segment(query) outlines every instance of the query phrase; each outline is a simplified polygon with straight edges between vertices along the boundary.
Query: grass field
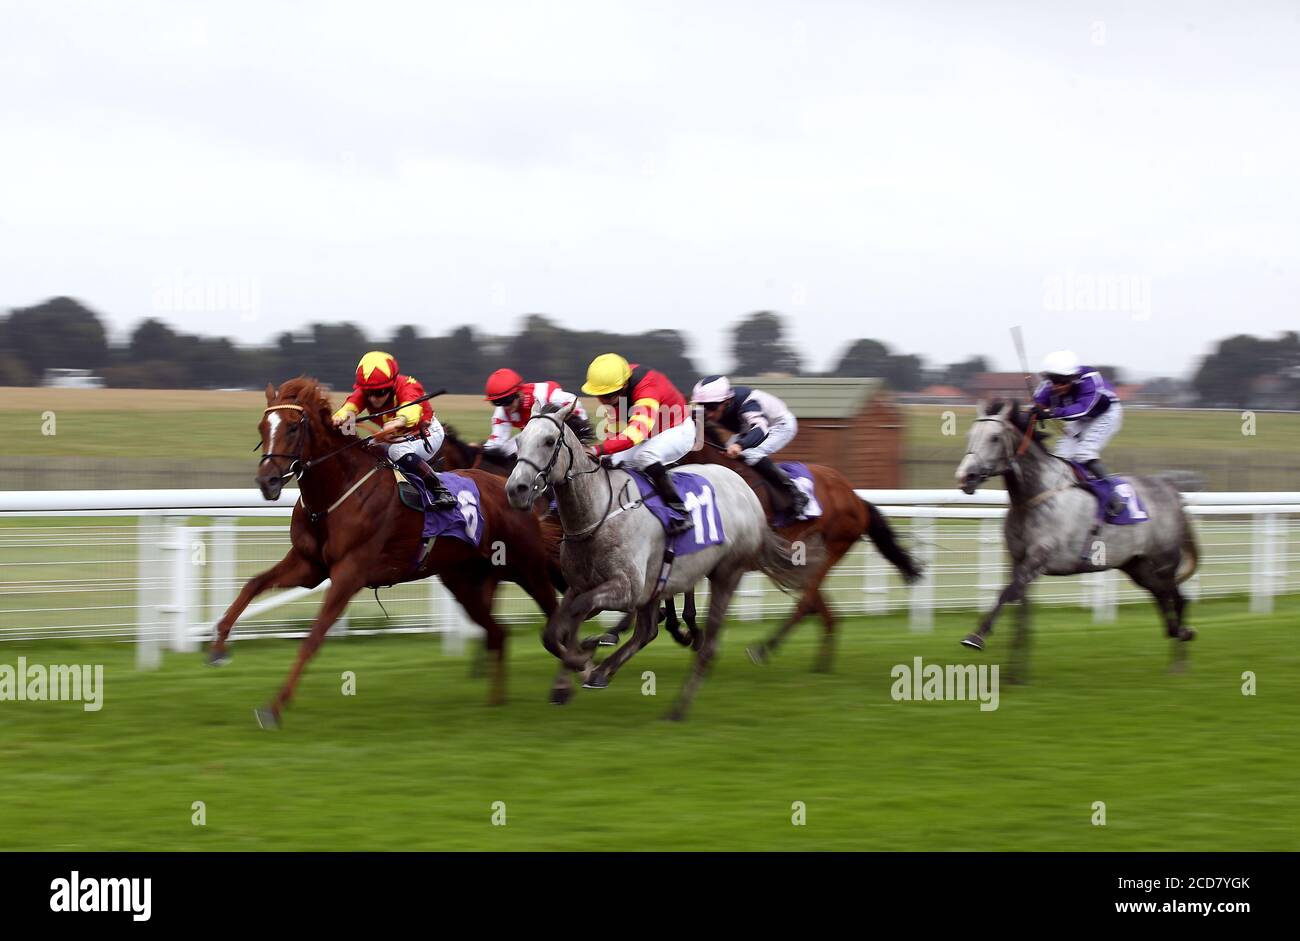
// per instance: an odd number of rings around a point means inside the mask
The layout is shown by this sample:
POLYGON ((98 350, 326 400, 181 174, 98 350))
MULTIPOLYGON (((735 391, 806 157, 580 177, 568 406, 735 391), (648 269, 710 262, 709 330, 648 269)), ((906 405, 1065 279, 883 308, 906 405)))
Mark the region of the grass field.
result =
POLYGON ((0 783, 0 850, 475 849, 533 850, 796 849, 931 850, 1300 850, 1300 755, 1295 746, 1300 720, 1300 652, 1294 642, 1300 599, 1290 596, 1270 618, 1249 616, 1241 599, 1196 604, 1190 672, 1166 674, 1167 647, 1149 606, 1125 606, 1116 624, 1094 627, 1083 611, 1039 609, 1031 686, 1002 686, 999 709, 982 713, 974 702, 897 703, 890 699, 890 667, 919 655, 934 663, 998 662, 1007 652, 1005 630, 980 655, 957 646, 971 615, 942 615, 932 634, 911 634, 899 616, 845 621, 834 675, 808 673, 816 631, 803 629, 773 663, 757 668, 742 653, 758 626, 733 624, 690 722, 660 721, 687 670, 686 654, 662 636, 604 691, 585 691, 563 710, 545 704, 553 662, 528 630, 512 637, 509 705, 489 709, 484 680, 469 678, 465 658, 444 658, 432 637, 347 638, 325 644, 278 733, 259 731, 250 712, 276 689, 292 661, 294 644, 272 641, 243 642, 227 668, 208 669, 197 655, 170 655, 158 673, 135 673, 132 647, 101 642, 43 642, 0 646, 0 663, 104 663, 106 678, 103 711, 86 714, 77 703, 0 703, 0 734, 7 745, 0 783), (1249 669, 1258 677, 1258 696, 1242 696, 1240 674, 1249 669), (657 697, 641 695, 643 669, 657 673, 657 697), (341 695, 341 673, 356 671, 357 696, 341 695), (1091 826, 1094 800, 1106 802, 1107 826, 1091 826), (506 802, 507 826, 490 825, 494 801, 506 802), (807 826, 790 825, 794 801, 806 804, 807 826), (191 825, 195 800, 206 803, 206 826, 191 825))
MULTIPOLYGON (((257 438, 256 426, 266 399, 261 392, 237 392, 0 388, 0 409, 17 419, 5 442, 7 454, 28 455, 149 458, 165 456, 238 459, 246 456, 257 438), (55 411, 57 435, 42 435, 42 412, 55 411)), ((1242 414, 1232 411, 1130 410, 1110 447, 1132 453, 1157 455, 1189 448, 1246 460, 1252 452, 1300 452, 1300 413, 1262 413, 1257 416, 1254 435, 1242 435, 1242 414)), ((972 409, 957 409, 957 434, 945 434, 942 406, 907 406, 907 451, 928 450, 960 459, 972 409)), ((487 430, 491 409, 476 395, 447 395, 433 401, 440 420, 452 423, 468 440, 482 440, 487 430)))

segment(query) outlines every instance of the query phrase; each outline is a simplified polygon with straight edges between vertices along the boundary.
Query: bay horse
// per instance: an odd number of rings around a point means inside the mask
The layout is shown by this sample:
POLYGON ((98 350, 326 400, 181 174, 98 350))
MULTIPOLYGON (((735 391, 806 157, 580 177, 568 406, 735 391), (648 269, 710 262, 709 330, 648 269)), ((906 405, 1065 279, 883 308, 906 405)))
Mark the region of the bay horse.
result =
POLYGON ((1126 477, 1146 510, 1147 521, 1127 526, 1099 522, 1097 497, 1081 486, 1070 463, 1050 453, 1043 445, 1044 433, 1035 427, 1035 419, 1013 400, 979 406, 968 436, 968 448, 954 473, 959 487, 969 494, 991 477, 1003 476, 1011 503, 1004 524, 1006 544, 1013 563, 1012 579, 974 631, 961 640, 966 646, 981 650, 1001 608, 1009 602, 1021 602, 1017 634, 1013 640, 1014 668, 1019 675, 1027 658, 1028 635, 1026 590, 1039 575, 1069 575, 1119 568, 1153 596, 1173 645, 1173 671, 1185 667, 1186 645, 1196 633, 1183 622, 1186 602, 1178 586, 1195 572, 1199 554, 1180 493, 1168 475, 1126 477))
MULTIPOLYGON (((730 470, 718 466, 693 468, 700 478, 699 524, 720 540, 667 562, 664 527, 640 498, 638 487, 626 471, 591 459, 566 420, 574 405, 546 409, 530 419, 518 436, 517 465, 507 481, 506 492, 515 509, 528 510, 548 485, 554 489, 563 536, 560 561, 567 587, 557 612, 548 621, 543 644, 567 669, 580 672, 587 688, 605 688, 616 671, 656 636, 659 599, 708 578, 712 589, 706 629, 691 672, 668 718, 683 719, 711 662, 731 598, 744 573, 759 568, 784 587, 801 588, 818 559, 817 548, 809 548, 804 559, 768 527, 761 503, 748 485, 730 470), (596 667, 588 647, 575 643, 578 625, 599 610, 636 612, 634 636, 596 667)), ((551 698, 556 705, 566 703, 572 695, 570 674, 562 671, 551 698)))
POLYGON ((249 580, 219 621, 208 661, 214 664, 228 662, 227 641, 231 628, 253 598, 271 588, 314 587, 329 579, 322 604, 283 687, 268 705, 255 711, 263 728, 276 728, 305 667, 351 599, 361 588, 376 588, 438 575, 468 615, 486 631, 486 646, 493 658, 488 704, 504 702, 505 632, 490 611, 498 583, 504 580, 519 584, 550 620, 563 582, 536 517, 510 508, 501 478, 482 471, 461 471, 479 490, 478 523, 482 530, 478 548, 452 536, 439 537, 421 560, 423 514, 402 505, 390 463, 367 445, 333 427, 329 397, 315 379, 299 377, 266 389, 267 406, 259 423, 263 452, 256 481, 265 499, 277 499, 287 478, 297 477, 301 491, 290 521, 291 549, 279 563, 249 580))
MULTIPOLYGON (((819 566, 813 570, 794 609, 768 639, 747 649, 755 663, 765 662, 799 621, 815 611, 820 615, 823 626, 821 647, 812 667, 815 672, 830 672, 833 659, 836 617, 821 592, 821 586, 829 572, 865 535, 908 584, 921 577, 921 567, 899 543, 887 519, 877 507, 857 495, 848 480, 836 469, 826 465, 806 463, 814 484, 814 495, 822 511, 820 516, 788 523, 777 530, 785 539, 795 542, 819 536, 826 549, 819 566)), ((769 522, 779 508, 774 506, 771 489, 760 475, 741 460, 727 456, 722 444, 723 434, 714 423, 706 423, 704 445, 688 453, 681 464, 717 464, 727 467, 742 477, 759 497, 769 522)), ((690 626, 694 618, 694 594, 686 598, 686 621, 690 626)), ((675 617, 670 613, 668 629, 673 632, 675 617)))

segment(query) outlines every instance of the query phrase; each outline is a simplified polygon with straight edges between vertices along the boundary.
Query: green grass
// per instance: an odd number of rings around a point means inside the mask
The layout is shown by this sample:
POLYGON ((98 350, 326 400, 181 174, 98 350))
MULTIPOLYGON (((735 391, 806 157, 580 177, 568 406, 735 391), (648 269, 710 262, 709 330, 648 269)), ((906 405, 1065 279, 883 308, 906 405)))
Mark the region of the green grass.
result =
POLYGON ((297 645, 269 640, 238 644, 229 667, 210 670, 197 655, 169 655, 157 673, 136 673, 130 645, 54 642, 0 645, 0 663, 104 663, 104 709, 87 714, 75 703, 0 703, 0 734, 7 745, 0 783, 0 850, 476 849, 531 850, 801 850, 1300 850, 1300 757, 1294 743, 1300 723, 1300 656, 1294 643, 1300 600, 1290 596, 1271 617, 1253 617, 1237 598, 1194 605, 1191 621, 1200 630, 1186 675, 1165 673, 1168 649, 1150 606, 1127 606, 1116 624, 1093 627, 1085 611, 1039 609, 1031 686, 1001 689, 1000 709, 985 714, 972 702, 897 703, 890 700, 890 667, 919 655, 929 662, 999 662, 1007 655, 1007 624, 982 655, 956 645, 972 615, 941 615, 932 634, 909 633, 902 617, 845 620, 834 675, 809 673, 817 631, 804 627, 771 664, 755 668, 742 651, 759 627, 732 623, 722 656, 685 725, 660 721, 687 670, 687 657, 663 636, 602 691, 583 691, 563 710, 545 704, 553 663, 528 630, 512 637, 509 705, 487 707, 485 681, 467 676, 467 659, 442 657, 436 638, 403 636, 331 640, 313 663, 279 733, 259 731, 250 711, 278 688, 297 645), (658 696, 641 695, 641 671, 657 673, 658 696), (508 826, 490 826, 492 802, 506 802, 508 826), (1106 802, 1107 827, 1090 826, 1093 801, 1106 802), (358 695, 340 695, 344 670, 356 671, 358 695), (1240 694, 1245 669, 1258 675, 1258 696, 1240 694), (206 802, 207 826, 190 825, 193 801, 206 802), (807 826, 790 825, 793 801, 807 806, 807 826))

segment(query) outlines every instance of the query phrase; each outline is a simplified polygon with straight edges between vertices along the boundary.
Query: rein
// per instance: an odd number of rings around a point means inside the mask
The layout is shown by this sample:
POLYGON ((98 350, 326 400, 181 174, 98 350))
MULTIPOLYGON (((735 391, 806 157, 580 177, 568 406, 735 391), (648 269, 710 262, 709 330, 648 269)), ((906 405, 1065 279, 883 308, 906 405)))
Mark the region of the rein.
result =
POLYGON ((619 508, 611 513, 614 503, 614 491, 609 468, 599 461, 591 470, 574 472, 573 468, 576 462, 572 446, 565 437, 565 424, 554 415, 543 413, 531 417, 528 423, 540 419, 548 420, 557 427, 557 439, 545 467, 522 456, 517 456, 516 461, 537 471, 530 489, 535 494, 542 493, 557 462, 562 445, 568 455, 570 465, 563 478, 566 483, 582 476, 604 470, 608 493, 606 508, 600 519, 590 527, 576 532, 570 532, 561 525, 564 541, 592 538, 608 520, 641 504, 639 499, 629 504, 620 504, 619 508))
MULTIPOLYGON (((303 462, 302 455, 306 448, 312 425, 306 417, 306 409, 301 405, 293 403, 284 403, 266 407, 263 414, 282 409, 293 409, 301 414, 297 425, 304 431, 296 455, 268 452, 262 455, 259 465, 273 459, 287 459, 291 461, 286 472, 280 475, 281 482, 291 479, 301 480, 308 470, 355 446, 368 443, 371 437, 360 438, 319 457, 303 462)), ((316 523, 333 511, 355 492, 387 462, 379 460, 374 467, 360 478, 326 509, 319 512, 310 512, 300 491, 299 500, 308 511, 311 522, 316 523)))
MULTIPOLYGON (((1008 449, 1005 436, 1000 435, 999 439, 1002 444, 1008 468, 1013 473, 1018 473, 1019 458, 1023 456, 1033 442, 1033 432, 1036 422, 1032 418, 1026 428, 1020 429, 1012 423, 1012 427, 1022 435, 1018 445, 1012 449, 1008 449)), ((1070 485, 1040 492, 1027 500, 1024 505, 1024 509, 1030 509, 1060 493, 1073 489, 1078 483, 1071 483, 1070 485)), ((999 415, 980 416, 975 421, 995 421, 1004 425, 1008 423, 999 415)), ((967 454, 974 453, 968 449, 967 454)))

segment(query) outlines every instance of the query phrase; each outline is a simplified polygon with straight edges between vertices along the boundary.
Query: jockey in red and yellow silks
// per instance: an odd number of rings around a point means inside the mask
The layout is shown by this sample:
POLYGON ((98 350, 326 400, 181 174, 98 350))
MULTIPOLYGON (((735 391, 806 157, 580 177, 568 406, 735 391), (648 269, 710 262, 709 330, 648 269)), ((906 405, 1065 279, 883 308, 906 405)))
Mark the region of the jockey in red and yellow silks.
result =
POLYGON ((670 535, 687 530, 693 526, 665 466, 681 458, 695 446, 695 424, 685 397, 663 373, 629 362, 618 354, 608 353, 595 358, 589 366, 587 381, 582 388, 583 393, 596 396, 611 413, 614 428, 622 430, 587 450, 595 460, 607 456, 612 464, 623 464, 645 472, 670 507, 687 517, 670 528, 670 535))
POLYGON ((562 389, 558 383, 546 381, 527 382, 514 370, 505 368, 494 371, 488 378, 485 389, 485 399, 494 405, 490 435, 483 443, 483 449, 511 459, 515 455, 517 446, 513 438, 514 432, 521 429, 546 406, 563 407, 576 402, 567 422, 581 441, 586 442, 595 437, 586 413, 578 397, 562 389))
POLYGON ((385 445, 388 458, 407 473, 423 478, 429 487, 434 507, 450 507, 456 504, 454 496, 448 491, 430 466, 443 442, 444 432, 429 401, 414 402, 427 393, 417 379, 400 373, 396 359, 383 351, 370 351, 358 363, 354 390, 332 417, 336 426, 342 426, 358 415, 397 409, 382 417, 369 420, 382 428, 371 438, 378 444, 385 445))

